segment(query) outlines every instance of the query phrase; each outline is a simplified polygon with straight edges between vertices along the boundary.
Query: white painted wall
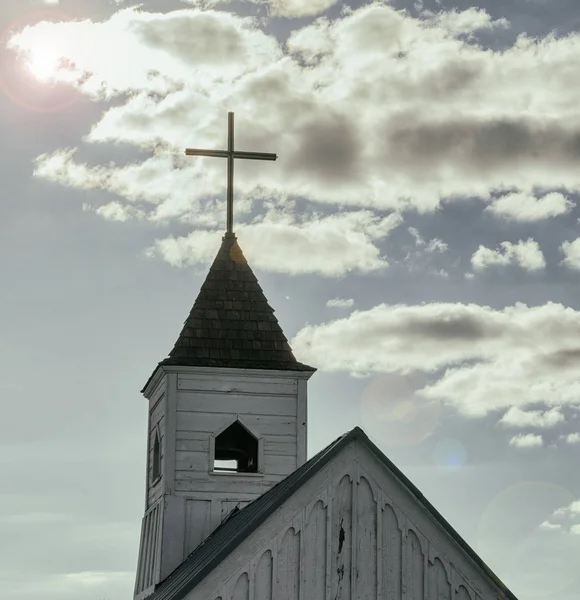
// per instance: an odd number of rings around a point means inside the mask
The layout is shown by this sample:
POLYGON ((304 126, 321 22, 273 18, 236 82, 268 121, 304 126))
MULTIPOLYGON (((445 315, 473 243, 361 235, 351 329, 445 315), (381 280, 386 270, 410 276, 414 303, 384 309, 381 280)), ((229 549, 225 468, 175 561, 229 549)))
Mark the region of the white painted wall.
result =
POLYGON ((143 521, 139 565, 137 574, 136 599, 144 598, 152 592, 155 584, 169 575, 228 515, 236 506, 243 507, 290 474, 306 460, 306 442, 307 380, 313 373, 261 370, 165 366, 159 369, 145 391, 150 405, 148 479, 146 514, 143 521), (258 473, 213 473, 213 445, 216 436, 237 419, 259 439, 258 473), (156 428, 161 432, 162 474, 160 481, 151 482, 151 464, 153 441, 156 428))
POLYGON ((416 500, 412 494, 364 446, 353 441, 290 498, 231 554, 186 596, 186 600, 500 600, 506 598, 499 589, 416 500))

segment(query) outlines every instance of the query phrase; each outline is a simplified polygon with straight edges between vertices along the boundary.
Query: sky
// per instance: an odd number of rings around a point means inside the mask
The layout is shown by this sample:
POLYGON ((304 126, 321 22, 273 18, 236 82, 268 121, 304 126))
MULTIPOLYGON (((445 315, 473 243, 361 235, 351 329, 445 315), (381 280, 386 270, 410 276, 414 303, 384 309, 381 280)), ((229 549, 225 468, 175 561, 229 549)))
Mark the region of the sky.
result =
POLYGON ((146 0, 138 6, 123 0, 6 0, 0 4, 0 112, 2 197, 0 203, 0 304, 3 417, 0 421, 0 580, 6 600, 119 600, 132 596, 144 500, 147 406, 139 391, 157 363, 168 354, 220 244, 225 225, 225 161, 183 156, 185 146, 219 148, 226 146, 227 111, 235 111, 237 149, 278 153, 278 162, 236 161, 234 220, 238 239, 299 360, 319 368, 309 383, 309 456, 358 424, 393 460, 520 599, 569 600, 580 598, 580 479, 578 472, 580 393, 580 111, 580 12, 576 0, 398 0, 362 3, 331 0, 146 0))

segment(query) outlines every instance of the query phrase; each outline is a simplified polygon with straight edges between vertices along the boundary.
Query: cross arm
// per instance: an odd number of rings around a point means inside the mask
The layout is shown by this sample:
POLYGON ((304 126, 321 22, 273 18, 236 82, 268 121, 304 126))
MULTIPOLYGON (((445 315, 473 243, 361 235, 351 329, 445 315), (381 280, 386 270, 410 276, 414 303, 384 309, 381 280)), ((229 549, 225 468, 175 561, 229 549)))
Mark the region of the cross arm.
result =
POLYGON ((277 155, 272 153, 247 152, 242 151, 234 151, 233 155, 235 159, 236 158, 245 159, 266 160, 275 161, 277 160, 277 155))
POLYGON ((186 149, 184 154, 191 156, 199 156, 220 157, 227 158, 229 155, 228 151, 224 150, 195 149, 186 149))

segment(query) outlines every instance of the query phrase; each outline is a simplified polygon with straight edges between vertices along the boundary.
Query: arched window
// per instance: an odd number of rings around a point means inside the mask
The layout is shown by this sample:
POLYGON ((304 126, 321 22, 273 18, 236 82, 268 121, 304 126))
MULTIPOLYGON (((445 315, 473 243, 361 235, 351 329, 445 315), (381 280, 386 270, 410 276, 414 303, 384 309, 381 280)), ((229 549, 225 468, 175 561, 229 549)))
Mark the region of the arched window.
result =
POLYGON ((153 445, 152 468, 152 480, 155 481, 161 476, 161 461, 160 442, 160 438, 158 429, 156 429, 153 445))
POLYGON ((214 471, 225 472, 254 473, 258 473, 258 439, 247 430, 239 421, 235 421, 215 438, 214 471))

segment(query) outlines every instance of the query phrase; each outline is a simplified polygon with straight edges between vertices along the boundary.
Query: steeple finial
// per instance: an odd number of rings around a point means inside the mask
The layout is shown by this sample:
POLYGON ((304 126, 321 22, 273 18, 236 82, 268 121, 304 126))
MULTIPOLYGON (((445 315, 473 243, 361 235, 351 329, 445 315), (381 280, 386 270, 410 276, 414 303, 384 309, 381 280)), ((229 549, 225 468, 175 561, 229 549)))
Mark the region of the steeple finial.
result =
POLYGON ((234 112, 228 112, 228 150, 186 149, 185 154, 191 156, 199 156, 222 157, 228 159, 227 168, 227 220, 226 237, 233 237, 233 190, 234 158, 244 159, 265 160, 275 161, 277 158, 277 154, 239 151, 234 151, 234 112))

